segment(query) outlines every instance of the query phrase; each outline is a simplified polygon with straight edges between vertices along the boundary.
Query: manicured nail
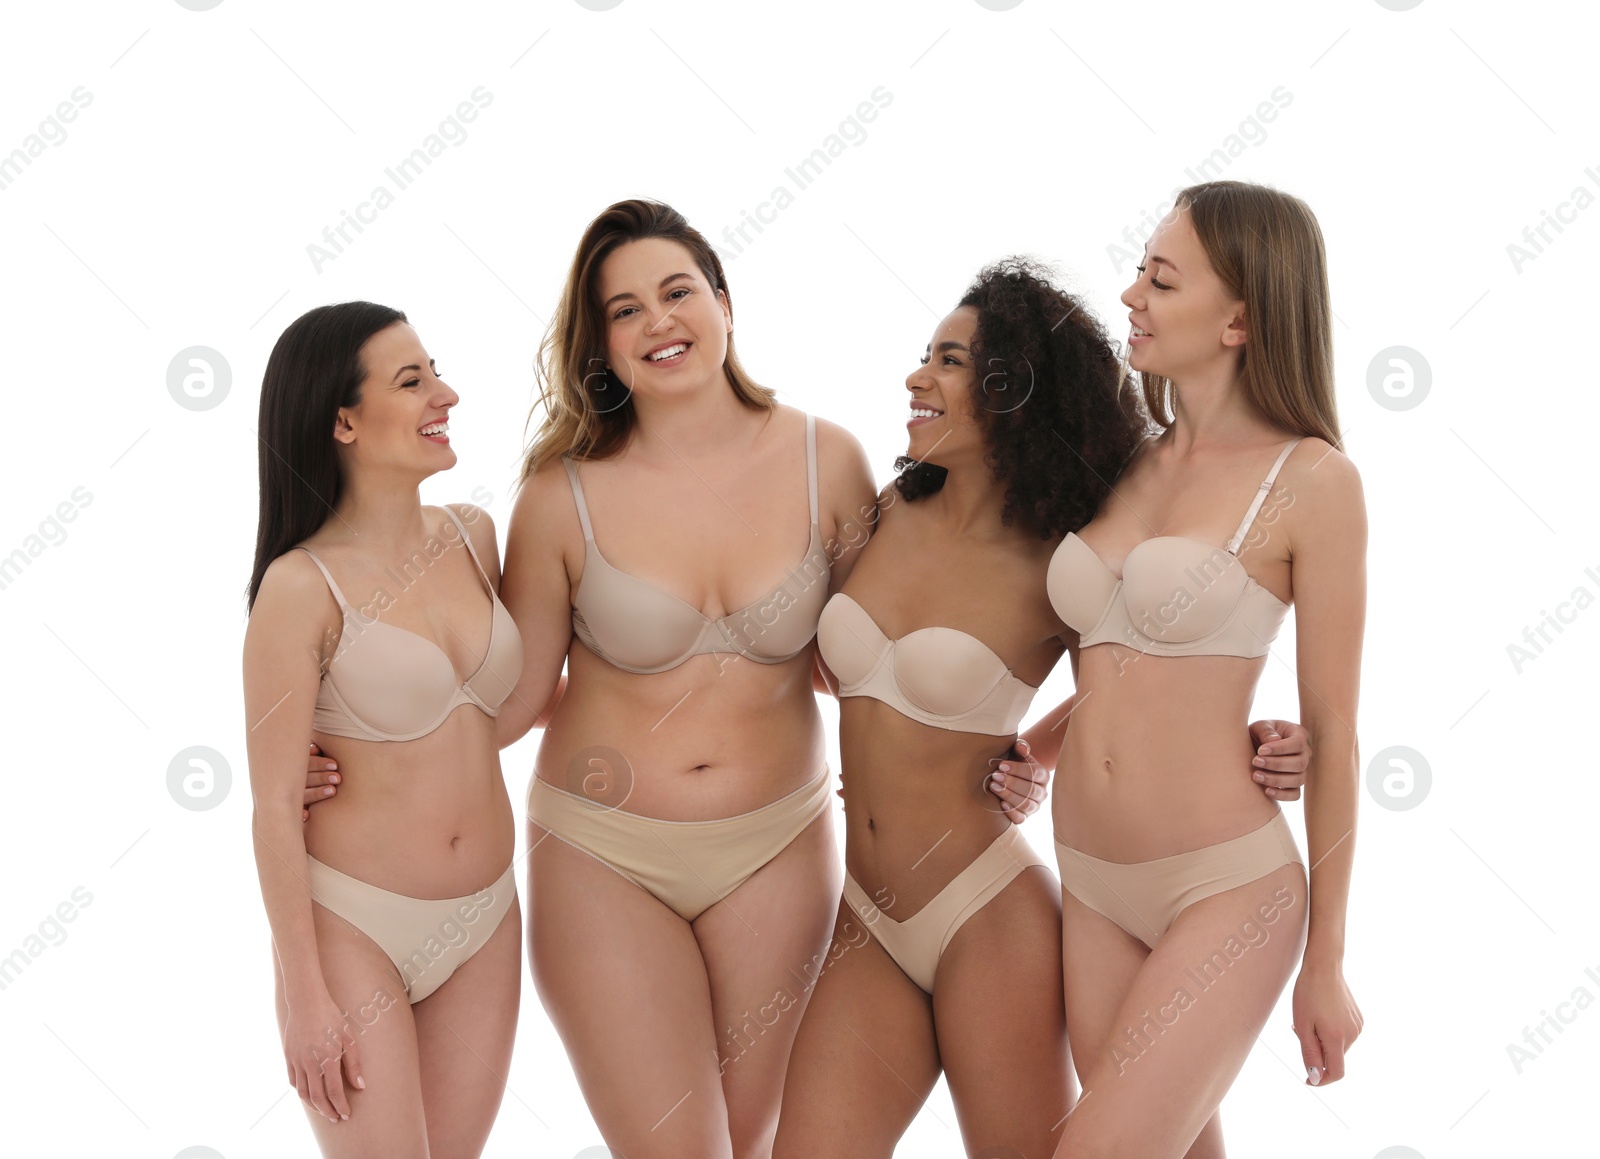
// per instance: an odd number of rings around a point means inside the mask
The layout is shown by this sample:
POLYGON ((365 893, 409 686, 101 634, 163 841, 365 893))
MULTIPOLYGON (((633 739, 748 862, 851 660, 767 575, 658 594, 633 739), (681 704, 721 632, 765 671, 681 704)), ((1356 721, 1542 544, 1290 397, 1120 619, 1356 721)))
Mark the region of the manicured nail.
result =
POLYGON ((998 770, 1003 773, 1011 771, 1009 763, 1001 762, 998 766, 998 770))
POLYGON ((364 1089, 365 1085, 363 1077, 358 1075, 355 1080, 355 1084, 358 1089, 364 1089))
POLYGON ((1307 1067, 1307 1074, 1308 1081, 1311 1085, 1315 1086, 1320 1084, 1320 1073, 1319 1068, 1313 1067, 1307 1067))
MULTIPOLYGON (((337 769, 337 765, 331 764, 327 767, 331 771, 337 769)), ((335 775, 330 776, 330 780, 337 781, 339 778, 335 775)))
POLYGON ((1003 774, 997 773, 995 776, 995 782, 998 787, 1004 788, 1006 784, 1006 778, 1003 774))
POLYGON ((1253 773, 1253 780, 1259 783, 1265 783, 1265 774, 1258 772, 1253 773))
POLYGON ((322 792, 324 796, 331 795, 335 790, 331 787, 325 787, 322 792))
MULTIPOLYGON (((1259 767, 1264 767, 1266 762, 1264 758, 1258 755, 1252 761, 1253 764, 1259 767)), ((1267 750, 1261 750, 1264 752, 1267 750)))

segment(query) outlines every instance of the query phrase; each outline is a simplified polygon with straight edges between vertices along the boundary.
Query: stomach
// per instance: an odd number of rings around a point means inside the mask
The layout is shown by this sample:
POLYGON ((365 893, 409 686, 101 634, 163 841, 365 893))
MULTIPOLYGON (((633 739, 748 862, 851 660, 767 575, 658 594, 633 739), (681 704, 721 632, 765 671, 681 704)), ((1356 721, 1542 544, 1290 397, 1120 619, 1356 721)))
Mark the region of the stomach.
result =
POLYGON ((332 867, 375 886, 417 898, 464 897, 495 881, 515 856, 515 819, 501 771, 493 719, 473 705, 459 705, 434 732, 408 742, 377 742, 313 732, 317 745, 337 762, 342 777, 336 797, 313 808, 304 828, 307 853, 332 867))
POLYGON ((1070 718, 1052 790, 1055 839, 1088 855, 1115 862, 1144 861, 1200 848, 1245 834, 1269 822, 1279 809, 1251 777, 1254 748, 1248 732, 1248 715, 1265 659, 1216 656, 1160 657, 1110 643, 1084 648, 1080 655, 1078 687, 1081 700, 1070 718))
POLYGON ((761 664, 732 653, 699 654, 667 672, 643 675, 625 672, 600 659, 575 638, 568 657, 568 685, 543 735, 534 775, 558 788, 642 816, 677 821, 728 817, 756 809, 809 783, 825 768, 825 742, 813 684, 813 648, 779 664, 761 664))
POLYGON ((994 736, 941 729, 909 719, 887 704, 869 697, 848 697, 840 701, 840 740, 845 807, 846 869, 891 920, 902 921, 915 914, 1012 824, 1001 811, 1001 801, 985 788, 986 779, 1009 750, 1015 736, 994 736))

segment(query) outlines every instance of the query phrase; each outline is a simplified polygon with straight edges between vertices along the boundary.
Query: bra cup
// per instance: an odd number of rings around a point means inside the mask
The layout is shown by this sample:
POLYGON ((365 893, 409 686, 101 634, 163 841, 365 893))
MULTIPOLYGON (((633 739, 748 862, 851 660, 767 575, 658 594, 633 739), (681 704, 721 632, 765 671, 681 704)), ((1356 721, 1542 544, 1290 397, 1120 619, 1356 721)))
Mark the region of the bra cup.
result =
MULTIPOLYGON (((788 658, 804 648, 818 629, 818 617, 828 596, 828 574, 825 566, 820 577, 810 578, 803 574, 794 575, 768 597, 724 624, 724 632, 735 649, 768 658, 788 658)), ((815 556, 809 554, 805 563, 810 564, 815 556)))
MULTIPOLYGON (((329 687, 357 718, 381 733, 406 734, 415 731, 419 721, 428 721, 456 697, 457 685, 454 671, 443 654, 425 639, 394 626, 353 620, 330 667, 323 687, 329 687)), ((346 715, 330 705, 322 705, 323 710, 346 715)))
POLYGON ((931 627, 913 632, 900 639, 895 646, 895 682, 907 701, 928 712, 942 717, 959 718, 981 706, 1007 674, 1007 669, 991 651, 963 632, 940 627, 931 627))
POLYGON ((494 621, 490 649, 483 665, 466 686, 473 696, 490 711, 496 712, 509 697, 522 672, 524 653, 520 633, 508 611, 497 600, 494 605, 494 621))
POLYGON ((1057 616, 1079 634, 1091 631, 1103 617, 1116 589, 1117 581, 1091 549, 1075 535, 1068 535, 1055 549, 1047 569, 1046 585, 1048 598, 1057 616))
POLYGON ((1123 596, 1129 621, 1135 630, 1152 640, 1177 644, 1199 641, 1217 632, 1228 622, 1239 606, 1250 579, 1241 563, 1226 550, 1179 537, 1159 537, 1142 541, 1127 555, 1123 569, 1123 596))
POLYGON ((888 640, 858 605, 848 597, 841 594, 828 601, 821 614, 817 628, 818 646, 825 662, 843 688, 854 688, 864 683, 883 662, 890 645, 888 640))
POLYGON ((574 626, 587 643, 604 656, 615 657, 638 669, 661 669, 674 664, 696 645, 707 624, 693 609, 652 585, 609 566, 593 549, 588 554, 573 617, 574 626), (584 606, 606 610, 594 623, 581 612, 584 606))

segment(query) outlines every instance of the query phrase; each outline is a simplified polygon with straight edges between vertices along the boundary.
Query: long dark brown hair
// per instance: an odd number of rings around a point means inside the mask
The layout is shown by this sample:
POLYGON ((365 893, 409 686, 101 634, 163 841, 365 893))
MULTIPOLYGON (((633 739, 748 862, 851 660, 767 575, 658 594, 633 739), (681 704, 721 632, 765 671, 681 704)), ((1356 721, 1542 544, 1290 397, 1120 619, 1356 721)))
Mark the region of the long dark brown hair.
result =
POLYGON ((263 377, 257 429, 259 497, 255 560, 247 591, 247 607, 252 609, 266 569, 276 558, 313 534, 327 520, 341 498, 343 485, 333 434, 338 409, 359 405, 366 371, 359 354, 367 340, 390 325, 408 321, 404 312, 363 300, 316 307, 296 319, 281 335, 270 354, 263 377))

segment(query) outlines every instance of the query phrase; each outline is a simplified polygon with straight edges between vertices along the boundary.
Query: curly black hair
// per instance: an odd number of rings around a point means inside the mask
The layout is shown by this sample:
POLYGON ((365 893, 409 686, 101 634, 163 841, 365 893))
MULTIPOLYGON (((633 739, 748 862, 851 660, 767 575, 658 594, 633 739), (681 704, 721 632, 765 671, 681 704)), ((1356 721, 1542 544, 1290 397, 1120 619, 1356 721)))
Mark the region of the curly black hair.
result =
MULTIPOLYGON (((1030 258, 1013 255, 983 268, 957 305, 976 307, 978 318, 972 352, 974 372, 981 376, 974 394, 974 415, 989 445, 985 460, 996 480, 1005 484, 1002 523, 1008 527, 1020 519, 1046 540, 1080 529, 1092 518, 1149 425, 1137 390, 1102 324, 1079 298, 1053 284, 1051 268, 1030 258)), ((901 458, 895 485, 904 499, 915 500, 940 490, 947 472, 935 464, 901 458)))

